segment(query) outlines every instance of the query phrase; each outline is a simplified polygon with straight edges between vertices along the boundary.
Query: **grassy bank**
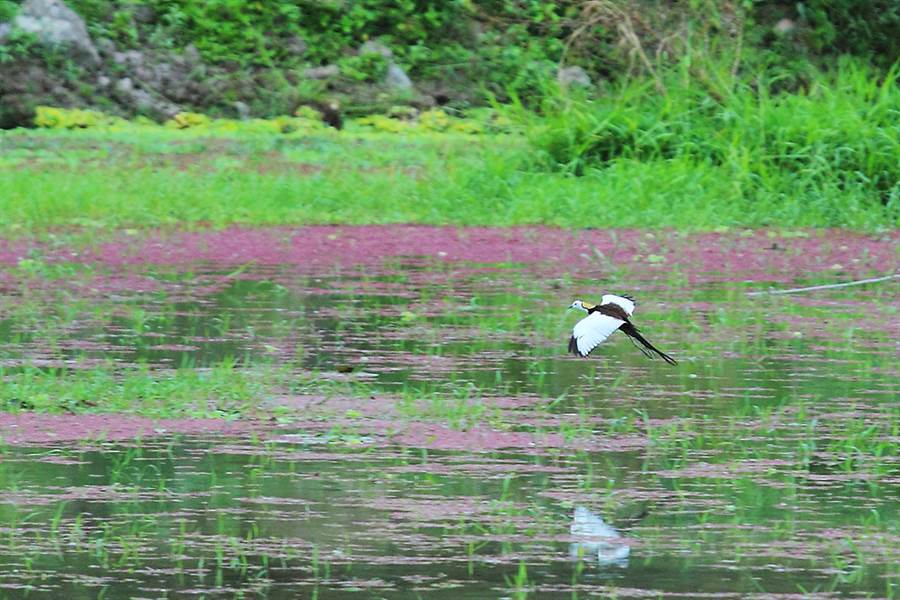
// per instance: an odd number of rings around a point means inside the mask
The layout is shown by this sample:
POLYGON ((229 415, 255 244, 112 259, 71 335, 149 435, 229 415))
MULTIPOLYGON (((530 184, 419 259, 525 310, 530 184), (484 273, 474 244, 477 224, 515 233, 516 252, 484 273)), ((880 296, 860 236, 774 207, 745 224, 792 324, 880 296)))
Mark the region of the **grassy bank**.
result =
POLYGON ((508 107, 470 119, 454 119, 434 110, 412 121, 380 116, 353 121, 340 133, 302 118, 242 122, 186 117, 172 126, 85 119, 44 119, 50 129, 5 131, 0 138, 0 205, 7 233, 74 225, 103 227, 264 225, 314 223, 424 223, 474 225, 546 224, 567 227, 672 227, 688 229, 727 227, 847 227, 867 230, 890 229, 900 223, 900 101, 895 70, 884 76, 847 62, 832 75, 819 77, 808 92, 780 95, 743 85, 712 95, 692 78, 671 73, 665 96, 655 93, 650 83, 632 83, 594 100, 556 94, 539 113, 508 107))
POLYGON ((502 226, 537 223, 570 227, 670 227, 708 229, 723 226, 839 226, 866 229, 888 228, 898 223, 896 205, 885 206, 863 193, 846 194, 836 185, 807 205, 807 195, 743 198, 729 169, 708 165, 702 168, 685 158, 648 161, 624 159, 582 177, 523 169, 531 156, 522 141, 502 138, 464 139, 448 137, 410 140, 383 135, 360 138, 347 135, 325 135, 282 143, 275 139, 203 138, 186 141, 176 132, 109 135, 53 133, 7 135, 1 142, 8 149, 15 146, 26 155, 20 162, 8 159, 0 183, 0 205, 7 234, 63 226, 132 227, 224 225, 235 223, 254 225, 316 223, 425 223, 502 226), (184 151, 191 147, 203 157, 184 151))
POLYGON ((842 205, 864 206, 873 198, 886 207, 900 202, 900 97, 897 68, 883 74, 858 62, 843 60, 832 72, 815 74, 804 93, 777 93, 778 81, 761 75, 751 81, 736 79, 723 64, 716 75, 700 80, 687 69, 669 71, 656 82, 635 80, 623 83, 603 98, 573 98, 560 95, 551 96, 539 118, 524 110, 520 117, 528 123, 528 138, 550 165, 576 174, 614 166, 626 159, 643 163, 682 162, 690 165, 693 171, 730 182, 730 195, 780 212, 783 206, 794 205, 826 218, 842 205))

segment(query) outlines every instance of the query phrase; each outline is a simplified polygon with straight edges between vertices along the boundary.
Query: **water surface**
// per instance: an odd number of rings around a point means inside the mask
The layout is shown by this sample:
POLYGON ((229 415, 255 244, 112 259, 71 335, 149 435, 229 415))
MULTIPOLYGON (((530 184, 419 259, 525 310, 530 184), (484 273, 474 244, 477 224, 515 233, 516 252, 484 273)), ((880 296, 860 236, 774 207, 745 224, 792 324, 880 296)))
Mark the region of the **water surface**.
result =
POLYGON ((53 241, 8 243, 0 275, 0 350, 6 378, 28 369, 207 369, 227 360, 245 369, 296 373, 296 385, 280 383, 260 398, 256 419, 217 427, 198 421, 180 431, 177 421, 115 428, 75 414, 41 422, 20 400, 0 429, 7 442, 0 465, 0 598, 212 598, 895 597, 900 579, 900 501, 897 285, 890 283, 797 295, 749 297, 747 291, 835 281, 895 269, 896 239, 762 233, 671 238, 640 232, 561 234, 556 230, 504 233, 442 229, 313 228, 298 231, 252 230, 151 239, 136 236, 71 248, 53 241), (595 298, 607 290, 637 297, 636 322, 651 341, 680 360, 678 367, 647 359, 622 336, 615 336, 588 361, 565 356, 566 337, 577 316, 564 311, 574 297, 595 298), (54 444, 34 434, 42 425, 86 431, 54 444), (432 239, 432 251, 412 252, 409 239, 432 239), (337 383, 334 389, 308 383, 311 375, 337 383), (193 258, 179 254, 193 243, 193 258))

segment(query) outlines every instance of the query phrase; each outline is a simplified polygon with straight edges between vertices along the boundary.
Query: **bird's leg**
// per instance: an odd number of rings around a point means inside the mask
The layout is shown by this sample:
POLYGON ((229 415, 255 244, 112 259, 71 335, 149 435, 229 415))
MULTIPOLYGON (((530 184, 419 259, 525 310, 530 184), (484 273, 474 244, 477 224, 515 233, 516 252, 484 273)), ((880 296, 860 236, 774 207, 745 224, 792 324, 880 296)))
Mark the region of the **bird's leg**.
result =
POLYGON ((649 351, 641 345, 636 342, 635 339, 630 336, 627 337, 635 347, 639 350, 647 357, 651 359, 655 359, 654 354, 649 351))

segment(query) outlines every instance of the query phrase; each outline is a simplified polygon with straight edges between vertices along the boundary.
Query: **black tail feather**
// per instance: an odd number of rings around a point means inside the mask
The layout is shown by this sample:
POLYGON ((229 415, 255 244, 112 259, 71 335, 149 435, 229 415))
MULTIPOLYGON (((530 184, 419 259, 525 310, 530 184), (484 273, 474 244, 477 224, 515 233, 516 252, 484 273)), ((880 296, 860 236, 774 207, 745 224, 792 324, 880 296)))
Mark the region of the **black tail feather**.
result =
POLYGON ((634 325, 629 322, 627 322, 620 327, 621 331, 630 337, 635 339, 648 349, 658 355, 669 364, 676 365, 677 361, 667 354, 658 349, 650 343, 647 339, 643 337, 634 325))
POLYGON ((577 356, 582 356, 578 350, 576 337, 572 336, 569 341, 568 347, 568 351, 573 354, 577 356))

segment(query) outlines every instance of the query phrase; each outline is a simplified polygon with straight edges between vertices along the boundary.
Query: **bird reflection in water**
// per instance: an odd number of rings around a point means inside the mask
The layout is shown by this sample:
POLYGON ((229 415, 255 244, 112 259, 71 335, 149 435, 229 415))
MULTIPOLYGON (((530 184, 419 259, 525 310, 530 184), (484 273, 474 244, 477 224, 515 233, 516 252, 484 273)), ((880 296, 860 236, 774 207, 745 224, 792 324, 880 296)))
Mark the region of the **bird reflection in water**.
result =
POLYGON ((627 567, 630 548, 618 530, 605 523, 603 519, 586 508, 581 506, 575 506, 573 521, 570 528, 571 535, 574 539, 570 546, 570 556, 577 560, 583 559, 591 562, 595 561, 602 566, 608 566, 627 567))

